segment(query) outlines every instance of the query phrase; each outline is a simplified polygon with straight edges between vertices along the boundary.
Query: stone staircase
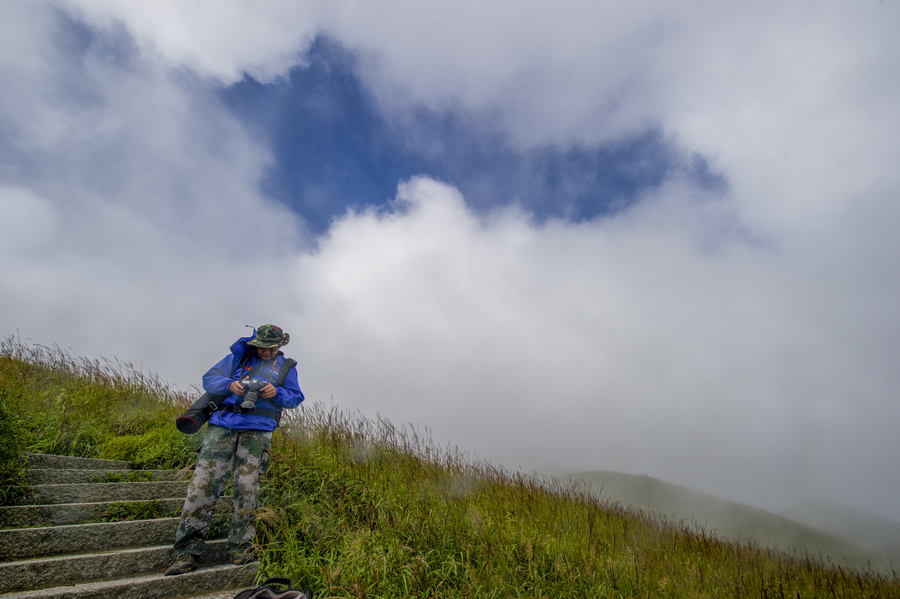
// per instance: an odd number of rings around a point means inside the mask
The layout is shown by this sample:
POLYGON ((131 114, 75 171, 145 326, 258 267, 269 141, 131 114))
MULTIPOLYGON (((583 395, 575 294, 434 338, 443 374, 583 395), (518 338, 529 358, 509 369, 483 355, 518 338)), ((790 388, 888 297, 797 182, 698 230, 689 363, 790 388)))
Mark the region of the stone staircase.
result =
POLYGON ((165 569, 176 559, 172 545, 190 474, 176 471, 134 470, 129 462, 33 454, 26 454, 33 505, 0 507, 0 595, 5 599, 141 599, 174 598, 216 599, 235 596, 237 588, 252 587, 258 568, 256 562, 238 567, 227 562, 224 539, 208 542, 209 549, 197 571, 177 576, 164 576, 165 569), (149 507, 169 517, 115 522, 101 522, 101 517, 116 508, 137 510, 149 507), (102 481, 130 480, 138 482, 97 482, 102 481))

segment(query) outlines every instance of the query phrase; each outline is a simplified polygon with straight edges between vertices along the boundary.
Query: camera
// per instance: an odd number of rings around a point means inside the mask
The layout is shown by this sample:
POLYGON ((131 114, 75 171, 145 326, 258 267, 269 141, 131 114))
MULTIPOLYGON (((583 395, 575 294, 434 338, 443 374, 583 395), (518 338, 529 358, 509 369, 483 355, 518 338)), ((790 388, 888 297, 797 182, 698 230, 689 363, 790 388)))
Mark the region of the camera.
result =
POLYGON ((245 391, 243 398, 244 400, 240 407, 243 409, 250 410, 254 409, 259 396, 259 391, 268 384, 267 380, 253 378, 245 381, 241 381, 241 385, 245 391))

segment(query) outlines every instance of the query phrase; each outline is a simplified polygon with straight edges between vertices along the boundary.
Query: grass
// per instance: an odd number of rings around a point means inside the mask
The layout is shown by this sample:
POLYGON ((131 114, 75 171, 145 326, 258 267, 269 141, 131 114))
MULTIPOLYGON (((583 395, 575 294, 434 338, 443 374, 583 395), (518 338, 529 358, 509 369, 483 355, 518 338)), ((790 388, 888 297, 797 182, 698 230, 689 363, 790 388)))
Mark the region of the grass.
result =
POLYGON ((457 451, 439 451, 415 431, 312 407, 286 425, 274 444, 260 527, 263 573, 288 576, 336 597, 875 597, 900 596, 900 580, 871 572, 852 571, 808 557, 799 558, 745 544, 729 543, 712 535, 595 498, 586 488, 562 487, 551 480, 469 461, 457 451))
POLYGON ((99 483, 112 483, 135 482, 153 482, 157 479, 151 472, 140 470, 135 470, 127 473, 106 473, 95 478, 90 482, 99 483))
MULTIPOLYGON (((0 428, 15 450, 15 459, 23 451, 84 457, 128 460, 140 468, 178 468, 191 465, 199 440, 182 435, 171 424, 190 400, 185 393, 175 392, 156 377, 136 370, 129 363, 93 361, 73 358, 59 347, 30 346, 13 337, 8 337, 0 343, 0 423, 7 422, 6 428, 0 428)), ((4 463, 10 464, 10 457, 4 455, 4 463)))
POLYGON ((162 503, 157 500, 149 500, 147 501, 122 501, 112 502, 106 509, 99 519, 100 522, 116 522, 174 517, 175 513, 170 510, 166 510, 162 503))
MULTIPOLYGON (((471 460, 457 450, 434 448, 426 433, 414 428, 396 428, 384 420, 373 421, 316 404, 291 412, 275 435, 258 518, 259 577, 288 576, 297 588, 312 587, 318 597, 564 598, 571 597, 720 597, 777 598, 900 597, 900 576, 848 569, 813 557, 798 557, 723 540, 701 529, 693 529, 595 498, 586 488, 562 486, 555 481, 471 460)), ((0 353, 0 402, 10 426, 0 428, 2 445, 24 450, 132 460, 148 468, 177 468, 190 464, 199 438, 174 433, 174 418, 191 400, 125 365, 73 360, 58 349, 32 348, 8 338, 0 353)))

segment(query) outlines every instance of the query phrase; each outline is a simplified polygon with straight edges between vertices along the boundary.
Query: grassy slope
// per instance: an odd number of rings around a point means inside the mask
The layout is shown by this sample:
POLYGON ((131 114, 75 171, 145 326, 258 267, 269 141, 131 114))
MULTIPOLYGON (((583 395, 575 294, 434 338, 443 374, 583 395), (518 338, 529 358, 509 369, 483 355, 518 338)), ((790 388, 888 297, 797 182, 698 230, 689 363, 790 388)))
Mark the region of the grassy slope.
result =
MULTIPOLYGON (((284 575, 329 597, 900 597, 900 579, 822 566, 813 560, 792 558, 750 546, 730 543, 597 499, 588 492, 481 464, 469 464, 456 453, 437 451, 413 430, 397 430, 386 422, 372 422, 312 405, 296 412, 275 435, 270 469, 265 480, 258 538, 263 576, 284 575)), ((0 428, 0 442, 28 450, 131 459, 147 466, 170 467, 185 464, 198 440, 174 433, 173 418, 189 401, 126 367, 71 360, 56 350, 29 349, 7 339, 0 353, 0 399, 12 427, 0 428)))
POLYGON ((17 434, 10 444, 27 451, 86 457, 130 460, 140 467, 179 468, 192 463, 198 442, 179 433, 171 423, 190 401, 187 396, 173 392, 155 376, 134 371, 130 364, 73 359, 58 348, 30 347, 8 337, 0 346, 0 418, 12 425, 17 434))

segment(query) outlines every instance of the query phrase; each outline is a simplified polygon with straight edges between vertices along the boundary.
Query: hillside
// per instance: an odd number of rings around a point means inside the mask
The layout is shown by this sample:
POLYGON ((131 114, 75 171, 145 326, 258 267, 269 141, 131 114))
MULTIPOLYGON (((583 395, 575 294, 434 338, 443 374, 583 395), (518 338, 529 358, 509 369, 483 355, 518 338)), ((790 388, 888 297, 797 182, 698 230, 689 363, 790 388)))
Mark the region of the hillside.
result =
POLYGON ((878 516, 831 502, 819 500, 809 500, 795 505, 779 514, 784 517, 850 541, 867 551, 879 555, 900 567, 900 522, 878 516))
MULTIPOLYGON (((372 421, 309 401, 284 418, 274 437, 258 517, 257 547, 260 579, 282 575, 324 597, 438 597, 449 599, 628 597, 666 598, 750 597, 900 597, 900 577, 835 567, 814 558, 793 557, 667 521, 598 498, 588 492, 482 462, 472 463, 461 453, 437 448, 415 428, 397 428, 384 420, 372 421)), ((28 347, 8 339, 0 345, 0 484, 4 503, 29 502, 16 452, 39 451, 82 457, 122 459, 151 469, 190 467, 202 435, 179 434, 172 422, 192 401, 123 364, 72 359, 60 351, 28 347)))
POLYGON ((865 519, 861 512, 855 519, 846 519, 847 513, 832 505, 830 509, 821 504, 815 504, 819 509, 809 510, 800 505, 779 515, 645 476, 603 471, 572 473, 567 478, 589 484, 593 492, 611 501, 656 514, 676 522, 683 522, 732 541, 753 541, 763 548, 775 549, 799 555, 827 556, 833 563, 858 568, 869 564, 884 572, 891 568, 882 564, 899 553, 889 553, 900 545, 900 523, 865 519), (862 544, 864 538, 877 539, 874 543, 862 544))

